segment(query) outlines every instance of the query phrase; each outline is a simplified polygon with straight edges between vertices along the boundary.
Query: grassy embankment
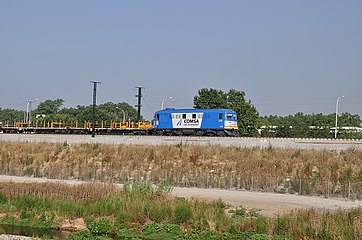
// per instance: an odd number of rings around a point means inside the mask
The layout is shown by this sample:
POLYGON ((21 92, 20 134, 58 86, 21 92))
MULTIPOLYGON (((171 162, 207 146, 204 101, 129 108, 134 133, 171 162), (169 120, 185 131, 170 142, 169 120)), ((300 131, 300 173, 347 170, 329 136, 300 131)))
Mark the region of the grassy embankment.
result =
MULTIPOLYGON (((328 194, 336 194, 343 197, 346 193, 342 186, 347 183, 356 183, 362 181, 362 152, 353 148, 343 152, 290 149, 260 148, 247 148, 212 146, 181 145, 169 146, 153 146, 82 144, 78 145, 39 143, 22 143, 0 142, 0 168, 1 174, 110 182, 136 182, 132 189, 128 185, 120 191, 109 185, 64 186, 60 185, 17 184, 13 183, 9 185, 1 184, 2 188, 0 215, 1 223, 42 227, 58 227, 78 219, 83 219, 89 230, 79 233, 91 238, 109 231, 124 237, 136 236, 146 238, 180 236, 187 239, 208 239, 224 237, 228 239, 238 236, 247 238, 262 239, 267 236, 282 239, 288 237, 295 239, 362 239, 362 217, 361 209, 357 209, 333 212, 320 212, 313 210, 301 210, 274 218, 264 218, 253 211, 249 212, 242 208, 231 208, 221 201, 207 202, 196 199, 173 198, 166 194, 163 187, 156 189, 144 183, 136 183, 140 180, 154 183, 167 182, 173 185, 190 185, 202 187, 241 188, 268 191, 287 191, 293 193, 299 191, 303 194, 325 194, 326 188, 317 184, 321 182, 328 182, 328 194)), ((358 198, 359 192, 354 192, 358 198)))
POLYGON ((10 183, 0 184, 0 224, 6 224, 44 228, 69 228, 69 223, 76 222, 85 222, 86 229, 74 234, 68 239, 110 239, 108 234, 112 233, 122 239, 257 239, 362 239, 362 209, 341 210, 334 212, 311 210, 300 210, 272 218, 268 218, 258 215, 256 211, 248 211, 241 206, 236 208, 227 205, 220 200, 209 202, 204 200, 179 198, 172 197, 169 193, 170 187, 166 185, 155 187, 147 183, 136 183, 132 185, 126 185, 121 189, 105 184, 65 185, 53 183, 10 183))
POLYGON ((96 181, 116 183, 124 183, 136 181, 148 181, 156 184, 165 181, 174 186, 193 186, 205 188, 219 188, 242 189, 261 191, 298 193, 305 195, 317 195, 345 197, 350 193, 352 198, 362 198, 362 151, 352 148, 345 151, 285 149, 270 148, 252 148, 209 146, 185 145, 180 144, 171 146, 127 145, 81 144, 77 145, 40 143, 0 142, 0 174, 41 177, 60 179, 76 179, 88 181, 96 181))

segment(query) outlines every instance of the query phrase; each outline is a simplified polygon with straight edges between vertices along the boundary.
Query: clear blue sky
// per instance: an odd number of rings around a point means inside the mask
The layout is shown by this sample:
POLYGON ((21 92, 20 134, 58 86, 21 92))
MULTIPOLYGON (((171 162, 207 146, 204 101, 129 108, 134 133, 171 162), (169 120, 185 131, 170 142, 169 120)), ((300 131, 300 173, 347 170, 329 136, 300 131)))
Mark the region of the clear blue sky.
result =
POLYGON ((35 0, 29 1, 1 0, 0 7, 0 107, 25 110, 26 100, 37 98, 41 100, 61 98, 65 100, 65 106, 90 105, 92 101, 92 87, 89 80, 100 81, 98 103, 111 102, 127 102, 132 105, 136 104, 136 86, 145 86, 142 114, 150 120, 153 111, 160 110, 162 99, 172 96, 172 100, 165 100, 166 107, 189 108, 193 107, 193 98, 201 88, 214 88, 226 91, 230 89, 243 90, 262 115, 285 115, 298 113, 335 113, 336 98, 345 95, 339 106, 341 112, 348 112, 362 116, 362 1, 318 0, 292 1, 281 0, 269 1, 219 0, 151 1, 91 0, 63 1, 35 0))

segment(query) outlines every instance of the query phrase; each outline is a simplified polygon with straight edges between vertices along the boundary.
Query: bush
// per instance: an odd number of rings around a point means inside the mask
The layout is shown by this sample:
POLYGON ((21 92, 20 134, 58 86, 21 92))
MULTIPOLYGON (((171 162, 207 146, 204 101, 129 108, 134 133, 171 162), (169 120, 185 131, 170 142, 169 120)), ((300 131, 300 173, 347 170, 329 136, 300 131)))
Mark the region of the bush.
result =
POLYGON ((186 233, 183 235, 183 239, 192 240, 213 240, 226 239, 230 239, 228 238, 221 238, 220 236, 213 232, 209 230, 207 231, 196 231, 186 233))
POLYGON ((119 211, 116 217, 116 222, 119 224, 124 224, 128 222, 129 222, 129 221, 131 218, 130 214, 124 211, 120 211, 120 213, 119 211))
POLYGON ((162 240, 163 239, 174 239, 180 235, 181 231, 179 226, 175 224, 164 224, 152 223, 150 224, 145 224, 143 227, 143 233, 145 238, 148 239, 154 239, 154 240, 158 239, 162 240))
POLYGON ((73 234, 69 237, 68 236, 68 240, 111 240, 113 239, 107 236, 94 236, 87 228, 86 230, 82 230, 77 232, 73 234))
POLYGON ((278 215, 274 229, 274 233, 279 234, 284 234, 286 230, 287 232, 288 226, 288 220, 286 216, 280 216, 278 215))
POLYGON ((274 236, 273 239, 276 240, 294 240, 290 237, 277 235, 278 236, 274 236))
POLYGON ((175 223, 179 224, 181 223, 185 223, 189 221, 192 217, 192 212, 190 204, 186 203, 178 203, 175 208, 174 215, 174 219, 175 223))
POLYGON ((1 192, 0 193, 0 203, 5 203, 7 200, 7 198, 5 194, 1 192))
POLYGON ((268 235, 264 234, 256 234, 252 235, 252 236, 247 239, 249 240, 267 240, 269 239, 268 235))
POLYGON ((248 231, 243 231, 236 234, 236 239, 241 240, 247 240, 251 238, 252 236, 256 234, 256 232, 254 231, 246 230, 248 231))
POLYGON ((0 218, 0 224, 7 225, 15 225, 17 222, 17 220, 15 216, 5 215, 4 217, 0 218))
POLYGON ((118 238, 127 240, 130 239, 135 240, 142 239, 142 233, 135 229, 134 229, 123 228, 118 231, 117 236, 118 238))
POLYGON ((108 233, 109 233, 111 226, 111 222, 106 218, 101 218, 103 219, 93 221, 89 224, 88 228, 92 234, 97 235, 104 235, 108 233))
POLYGON ((69 237, 68 236, 68 240, 84 240, 93 239, 94 237, 91 232, 87 229, 86 230, 82 230, 77 232, 73 234, 69 237))
POLYGON ((50 217, 48 216, 43 212, 40 216, 38 220, 37 221, 34 226, 40 228, 51 228, 53 224, 55 218, 55 214, 53 212, 50 217))
POLYGON ((166 203, 162 204, 154 203, 150 202, 152 203, 148 203, 144 208, 144 214, 147 215, 150 220, 154 222, 159 223, 163 222, 164 223, 169 222, 170 219, 172 219, 172 209, 170 205, 166 203))

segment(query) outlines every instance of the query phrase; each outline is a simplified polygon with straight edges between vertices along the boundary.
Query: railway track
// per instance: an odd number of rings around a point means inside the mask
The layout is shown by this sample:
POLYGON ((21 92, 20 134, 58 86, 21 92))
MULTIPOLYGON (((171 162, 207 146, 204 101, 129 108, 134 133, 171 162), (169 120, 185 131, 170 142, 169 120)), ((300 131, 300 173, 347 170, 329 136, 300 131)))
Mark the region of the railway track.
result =
POLYGON ((129 135, 96 135, 95 139, 88 135, 56 134, 8 134, 2 133, 0 136, 0 141, 12 141, 35 142, 66 143, 70 144, 85 143, 123 144, 142 144, 157 145, 172 144, 170 145, 183 144, 212 145, 240 147, 282 148, 311 149, 322 149, 342 151, 351 148, 362 150, 362 140, 352 139, 328 139, 306 138, 275 138, 231 137, 207 137, 185 136, 151 136, 129 135))

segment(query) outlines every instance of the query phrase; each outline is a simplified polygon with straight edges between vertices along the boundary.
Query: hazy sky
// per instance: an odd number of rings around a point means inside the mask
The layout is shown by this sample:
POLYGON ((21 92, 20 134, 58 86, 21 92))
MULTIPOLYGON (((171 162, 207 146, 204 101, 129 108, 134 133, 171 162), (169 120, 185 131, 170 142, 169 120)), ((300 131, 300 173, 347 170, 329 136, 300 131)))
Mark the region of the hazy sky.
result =
POLYGON ((247 99, 251 100, 261 115, 285 115, 299 113, 334 113, 337 97, 344 95, 339 104, 340 112, 348 112, 362 116, 362 1, 320 0, 289 1, 285 0, 244 0, 185 0, 181 1, 163 0, 125 1, 117 0, 97 1, 87 0, 39 1, 0 0, 0 108, 26 109, 26 100, 38 98, 40 102, 49 99, 63 98, 66 106, 90 105, 92 101, 92 86, 90 80, 101 81, 97 103, 111 102, 126 102, 133 106, 137 103, 135 86, 145 86, 142 114, 149 120, 155 111, 160 109, 162 100, 170 95, 174 98, 165 100, 165 107, 188 108, 193 107, 193 98, 201 88, 214 88, 226 91, 233 89, 245 91, 247 99))

